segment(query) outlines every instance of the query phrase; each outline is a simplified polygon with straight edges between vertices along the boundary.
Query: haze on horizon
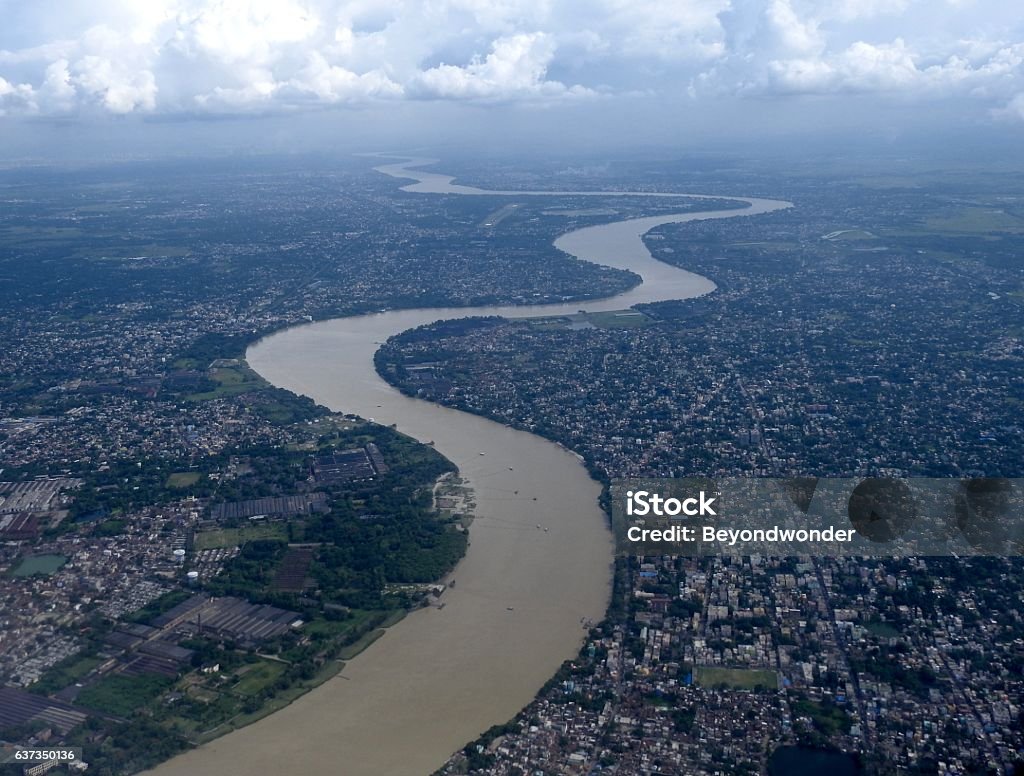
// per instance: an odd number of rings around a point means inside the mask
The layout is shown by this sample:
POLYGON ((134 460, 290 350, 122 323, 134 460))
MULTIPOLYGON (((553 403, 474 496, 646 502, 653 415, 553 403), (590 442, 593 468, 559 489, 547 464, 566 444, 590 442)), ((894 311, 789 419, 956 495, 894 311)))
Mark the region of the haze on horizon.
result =
POLYGON ((829 134, 837 143, 866 137, 885 145, 953 134, 969 143, 1013 142, 1024 132, 1024 7, 998 0, 679 0, 307 0, 42 0, 33 3, 0 0, 0 158, 83 158, 166 152, 313 151, 344 145, 423 145, 484 148, 596 148, 766 142, 829 134))

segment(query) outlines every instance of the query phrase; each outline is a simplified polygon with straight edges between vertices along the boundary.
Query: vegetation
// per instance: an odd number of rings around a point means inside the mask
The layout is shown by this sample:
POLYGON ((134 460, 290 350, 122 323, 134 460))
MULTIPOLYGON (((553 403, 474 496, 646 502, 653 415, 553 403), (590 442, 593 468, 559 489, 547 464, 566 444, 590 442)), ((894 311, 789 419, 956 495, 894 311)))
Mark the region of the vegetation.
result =
POLYGON ((816 730, 825 736, 830 737, 840 733, 847 733, 852 723, 852 719, 845 709, 831 702, 818 702, 807 699, 798 699, 791 702, 791 707, 794 717, 804 716, 810 718, 816 730))
POLYGON ((708 687, 760 691, 775 690, 778 685, 778 678, 776 672, 767 670, 712 667, 698 666, 694 670, 694 681, 701 685, 708 687))
POLYGON ((203 476, 200 472, 174 472, 168 476, 166 483, 168 488, 185 489, 195 486, 203 476))
POLYGON ((102 663, 102 659, 94 655, 77 654, 67 658, 48 669, 39 680, 30 687, 31 692, 47 695, 54 693, 77 682, 102 663))
POLYGON ((114 674, 105 677, 83 689, 78 695, 77 703, 82 706, 115 716, 127 719, 132 716, 134 711, 153 701, 174 683, 174 678, 150 674, 143 674, 130 676, 123 674, 114 674))
POLYGON ((245 545, 249 541, 266 539, 285 540, 288 535, 288 526, 283 522, 245 523, 236 528, 225 528, 202 531, 195 535, 193 547, 196 551, 245 545))
POLYGON ((233 691, 246 696, 254 696, 269 689, 284 673, 288 666, 284 663, 267 660, 262 661, 247 666, 240 679, 233 687, 233 691))

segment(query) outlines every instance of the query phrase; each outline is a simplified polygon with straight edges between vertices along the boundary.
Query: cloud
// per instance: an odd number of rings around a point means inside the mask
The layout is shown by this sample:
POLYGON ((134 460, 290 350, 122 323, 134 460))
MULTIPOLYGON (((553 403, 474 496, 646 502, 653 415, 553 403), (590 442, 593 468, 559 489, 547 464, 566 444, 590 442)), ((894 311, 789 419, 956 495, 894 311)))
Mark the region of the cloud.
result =
POLYGON ((495 40, 486 59, 475 58, 464 67, 442 64, 421 73, 411 82, 412 92, 415 96, 444 99, 496 100, 593 96, 593 91, 578 86, 567 87, 561 82, 546 79, 547 70, 556 50, 551 37, 540 33, 512 35, 495 40))
POLYGON ((819 28, 819 22, 813 18, 800 18, 788 0, 773 0, 766 10, 765 17, 772 36, 784 50, 799 53, 817 52, 823 49, 826 44, 819 28))
POLYGON ((55 75, 58 90, 68 99, 74 90, 92 99, 110 112, 116 114, 127 114, 137 109, 152 110, 156 103, 157 86, 153 73, 148 70, 131 71, 118 61, 95 55, 85 55, 74 64, 74 75, 69 74, 66 66, 59 62, 57 68, 48 67, 48 78, 55 75))
POLYGON ((766 85, 775 90, 793 93, 824 93, 842 91, 883 91, 910 87, 922 76, 904 42, 899 39, 889 44, 874 45, 859 41, 837 54, 820 58, 773 60, 768 64, 766 85))
MULTIPOLYGON (((585 88, 545 78, 557 48, 556 36, 520 28, 548 20, 548 4, 542 0, 435 0, 423 3, 410 0, 335 2, 314 0, 153 0, 144 12, 107 0, 82 13, 82 29, 71 36, 19 46, 4 45, 0 53, 0 75, 6 79, 0 107, 7 114, 60 114, 95 111, 114 113, 209 113, 260 112, 403 98, 407 94, 419 98, 467 100, 558 100, 590 93, 585 88), (447 55, 466 64, 422 65, 447 55)), ((34 22, 43 28, 42 14, 34 22)))
POLYGON ((204 7, 180 12, 175 20, 174 45, 197 56, 206 56, 228 63, 267 64, 291 45, 313 40, 321 23, 314 10, 291 0, 214 0, 204 7))
POLYGON ((387 98, 403 96, 403 88, 380 70, 373 70, 360 74, 328 62, 322 54, 314 51, 309 57, 308 64, 289 80, 287 86, 301 93, 305 93, 325 103, 330 103, 379 97, 387 98))
POLYGON ((969 99, 987 103, 1005 117, 1016 113, 1009 107, 1015 95, 1024 91, 1024 43, 989 37, 993 29, 979 2, 966 10, 960 2, 934 3, 920 7, 911 0, 884 3, 871 0, 811 4, 797 0, 735 0, 730 10, 721 16, 728 45, 725 55, 690 81, 690 94, 697 97, 722 94, 793 99, 803 95, 843 95, 868 94, 886 98, 920 101, 939 100, 958 102, 962 107, 969 99), (978 37, 963 36, 976 28, 978 37), (894 30, 907 31, 907 35, 893 34, 894 30))
POLYGON ((1024 43, 1001 47, 988 55, 974 61, 955 54, 942 61, 929 63, 929 57, 910 48, 903 39, 898 38, 890 43, 874 44, 858 41, 843 50, 817 58, 774 60, 768 64, 765 81, 752 88, 795 94, 862 93, 899 93, 921 98, 937 96, 955 96, 998 97, 1006 94, 1007 88, 1020 88, 1024 75, 1021 65, 1024 60, 1024 43))
POLYGON ((32 113, 36 111, 37 107, 35 102, 34 91, 29 84, 12 84, 0 76, 0 116, 5 116, 12 112, 25 112, 32 113))
POLYGON ((729 0, 677 0, 671 3, 660 0, 594 0, 593 19, 586 19, 587 14, 580 14, 588 23, 584 26, 604 41, 606 55, 645 61, 650 64, 706 61, 722 54, 722 30, 718 15, 730 8, 729 0))
POLYGON ((0 35, 0 113, 8 115, 268 113, 327 106, 418 100, 494 103, 558 104, 596 95, 647 94, 664 100, 742 98, 798 100, 807 95, 877 95, 879 99, 944 101, 1005 119, 1020 115, 1018 96, 1024 93, 1024 7, 995 0, 376 0, 37 0, 7 9, 0 35))

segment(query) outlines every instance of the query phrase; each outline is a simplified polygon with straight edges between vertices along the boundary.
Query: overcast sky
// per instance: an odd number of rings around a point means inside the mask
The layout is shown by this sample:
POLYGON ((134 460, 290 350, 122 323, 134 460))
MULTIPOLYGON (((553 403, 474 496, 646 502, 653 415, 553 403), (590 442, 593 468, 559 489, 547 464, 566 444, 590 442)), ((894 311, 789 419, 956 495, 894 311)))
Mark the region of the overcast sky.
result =
POLYGON ((382 126, 428 126, 438 136, 457 122, 461 128, 560 126, 594 136, 600 130, 668 141, 673 132, 712 135, 724 125, 772 133, 872 120, 888 129, 957 124, 999 128, 1024 135, 1024 3, 1013 0, 363 0, 0 0, 0 139, 52 134, 53 128, 133 128, 168 137, 188 126, 242 117, 281 133, 285 115, 293 125, 343 127, 372 139, 382 126))

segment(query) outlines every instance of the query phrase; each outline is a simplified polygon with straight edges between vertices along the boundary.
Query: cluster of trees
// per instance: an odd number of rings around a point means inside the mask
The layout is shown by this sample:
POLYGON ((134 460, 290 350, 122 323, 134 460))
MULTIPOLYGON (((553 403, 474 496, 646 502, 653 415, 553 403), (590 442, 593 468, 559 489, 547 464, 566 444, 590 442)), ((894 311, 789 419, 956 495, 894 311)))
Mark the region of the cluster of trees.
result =
POLYGON ((900 641, 892 645, 870 646, 861 656, 850 656, 851 668, 876 677, 881 681, 900 687, 918 696, 926 698, 930 689, 936 685, 939 679, 932 668, 925 663, 918 665, 908 665, 913 659, 914 652, 910 646, 900 641))
MULTIPOLYGON (((207 582, 206 590, 215 595, 231 595, 269 604, 274 596, 270 588, 279 565, 287 550, 287 544, 280 540, 250 540, 242 547, 238 556, 226 564, 222 573, 207 582)), ((293 595, 282 595, 281 602, 288 606, 293 600, 293 595)))
POLYGON ((790 707, 794 717, 808 717, 812 722, 815 730, 825 740, 816 740, 812 743, 827 745, 829 739, 836 735, 846 734, 849 730, 853 720, 844 708, 828 700, 818 702, 804 698, 797 698, 790 701, 790 707))
MULTIPOLYGON (((370 481, 308 485, 309 454, 280 448, 249 449, 245 458, 251 473, 223 483, 217 499, 232 500, 293 492, 296 487, 321 489, 329 492, 329 511, 303 517, 303 540, 321 544, 310 570, 323 601, 371 610, 385 605, 382 592, 388 582, 431 582, 452 568, 466 551, 466 535, 438 519, 432 508, 431 487, 438 477, 455 469, 440 453, 388 428, 361 428, 334 431, 320 439, 320 454, 375 443, 389 466, 387 474, 370 481)), ((296 596, 271 591, 271 584, 286 547, 282 541, 247 542, 241 553, 208 588, 214 593, 235 595, 295 607, 296 596)))
POLYGON ((101 717, 90 716, 85 723, 71 732, 66 745, 83 748, 83 760, 89 763, 89 773, 99 776, 120 776, 126 773, 137 773, 168 759, 191 746, 182 736, 176 735, 152 716, 136 713, 129 721, 122 723, 113 723, 101 717))
MULTIPOLYGON (((150 505, 165 503, 191 494, 201 498, 213 495, 215 484, 206 475, 218 465, 219 457, 205 460, 198 471, 202 476, 186 490, 170 487, 168 477, 175 472, 194 470, 191 461, 151 459, 139 462, 110 460, 108 469, 97 470, 94 462, 83 462, 81 470, 71 472, 85 481, 76 493, 70 516, 76 521, 97 519, 111 515, 117 515, 150 505)), ((71 528, 71 522, 64 528, 71 528)))

